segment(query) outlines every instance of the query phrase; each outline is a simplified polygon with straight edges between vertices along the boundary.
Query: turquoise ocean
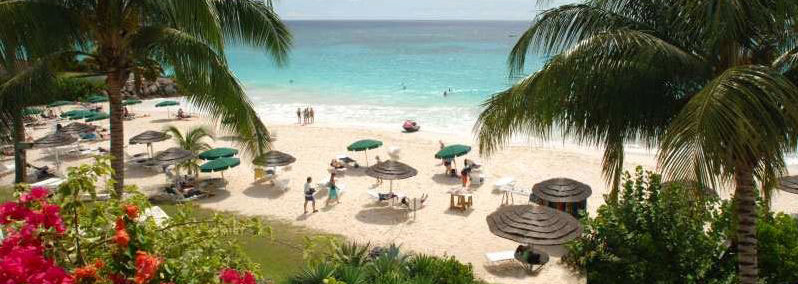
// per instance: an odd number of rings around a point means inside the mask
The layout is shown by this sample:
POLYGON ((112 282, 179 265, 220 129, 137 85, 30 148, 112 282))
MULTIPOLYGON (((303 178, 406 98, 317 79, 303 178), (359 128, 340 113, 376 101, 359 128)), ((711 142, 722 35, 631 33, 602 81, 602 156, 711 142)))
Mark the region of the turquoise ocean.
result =
MULTIPOLYGON (((318 122, 351 127, 399 129, 404 119, 416 119, 422 126, 422 130, 470 135, 482 102, 493 94, 509 87, 513 83, 508 77, 506 59, 517 38, 529 26, 528 22, 506 21, 286 21, 294 37, 294 44, 287 65, 280 67, 261 51, 239 46, 228 47, 226 51, 230 67, 245 87, 260 116, 269 123, 296 123, 295 109, 313 106, 318 122)), ((540 68, 542 60, 532 57, 527 65, 527 71, 534 71, 540 68)))

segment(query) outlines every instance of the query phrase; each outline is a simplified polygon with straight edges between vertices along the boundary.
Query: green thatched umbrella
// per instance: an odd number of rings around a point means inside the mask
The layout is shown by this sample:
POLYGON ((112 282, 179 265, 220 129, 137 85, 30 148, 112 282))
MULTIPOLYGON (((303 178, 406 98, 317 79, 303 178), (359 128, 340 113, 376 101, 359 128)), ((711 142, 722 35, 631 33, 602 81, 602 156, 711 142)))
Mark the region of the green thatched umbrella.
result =
POLYGON ((58 107, 68 105, 70 105, 74 103, 70 101, 61 100, 57 100, 59 101, 50 102, 52 103, 48 104, 48 107, 58 107))
POLYGON ((220 158, 230 157, 234 156, 238 154, 238 150, 233 148, 219 147, 221 148, 216 148, 205 151, 199 154, 198 158, 205 160, 214 160, 220 158))
POLYGON ((71 120, 82 119, 90 117, 95 115, 97 112, 85 110, 81 110, 70 114, 68 117, 71 120))
POLYGON ((109 100, 107 96, 97 95, 93 95, 89 97, 88 96, 87 101, 90 103, 95 103, 108 102, 109 100))
POLYGON ((220 158, 207 162, 200 166, 200 172, 221 172, 222 178, 224 178, 223 171, 238 166, 240 163, 240 158, 235 158, 226 157, 224 158, 220 158))
POLYGON ((179 102, 171 100, 165 100, 167 101, 162 101, 156 104, 155 107, 167 107, 167 117, 171 116, 170 115, 170 106, 174 106, 179 105, 179 102))
POLYGON ((139 104, 143 102, 142 101, 137 99, 126 99, 128 100, 124 100, 122 103, 123 106, 139 104))
POLYGON ((348 146, 347 149, 349 151, 364 151, 366 159, 366 166, 368 166, 368 159, 367 150, 374 149, 379 147, 383 145, 384 144, 380 141, 371 139, 363 139, 365 140, 360 140, 353 143, 348 146))
POLYGON ((110 118, 109 114, 104 112, 97 112, 93 115, 88 117, 86 117, 85 122, 90 122, 108 119, 110 118))
POLYGON ((31 115, 35 115, 39 114, 43 112, 43 110, 39 108, 25 108, 23 111, 23 115, 26 116, 31 115))

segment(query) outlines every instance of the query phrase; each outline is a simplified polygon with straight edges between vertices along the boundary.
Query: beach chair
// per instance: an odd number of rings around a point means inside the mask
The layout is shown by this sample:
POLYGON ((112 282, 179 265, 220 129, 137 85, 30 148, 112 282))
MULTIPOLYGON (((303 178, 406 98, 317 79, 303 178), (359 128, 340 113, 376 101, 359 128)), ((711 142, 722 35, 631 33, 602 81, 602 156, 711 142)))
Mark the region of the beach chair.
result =
POLYGON ((55 189, 66 180, 56 177, 52 177, 41 181, 31 184, 31 187, 45 187, 51 189, 55 189))
POLYGON ((9 164, 0 164, 0 176, 3 176, 14 173, 15 171, 15 164, 11 163, 7 163, 9 164))
POLYGON ((504 251, 485 253, 485 256, 489 263, 496 264, 494 263, 499 263, 507 261, 514 261, 515 259, 515 251, 513 250, 506 250, 508 251, 504 251))
POLYGON ((270 181, 273 179, 274 175, 273 173, 270 173, 266 170, 262 168, 255 168, 254 171, 254 180, 257 182, 261 182, 270 181))
POLYGON ((152 206, 154 207, 147 208, 142 214, 143 219, 152 218, 156 225, 160 227, 165 221, 169 219, 169 216, 158 206, 152 206))
POLYGON ((385 201, 391 201, 400 200, 406 196, 405 194, 401 192, 387 193, 380 193, 376 191, 372 190, 368 191, 367 190, 367 194, 377 201, 377 203, 381 203, 385 201))

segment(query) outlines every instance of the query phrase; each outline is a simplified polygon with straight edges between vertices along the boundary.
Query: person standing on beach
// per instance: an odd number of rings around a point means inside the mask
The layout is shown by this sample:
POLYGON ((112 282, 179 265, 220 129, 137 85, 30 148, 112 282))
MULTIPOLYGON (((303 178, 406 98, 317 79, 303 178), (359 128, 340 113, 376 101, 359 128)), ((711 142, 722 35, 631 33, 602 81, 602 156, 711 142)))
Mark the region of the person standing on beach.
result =
POLYGON ((315 197, 314 195, 316 190, 311 186, 312 178, 308 176, 305 184, 304 187, 304 194, 305 198, 304 207, 304 214, 308 214, 307 206, 308 202, 312 202, 312 212, 314 213, 318 212, 315 207, 315 197))
POLYGON ((329 188, 328 198, 326 202, 329 205, 330 202, 334 200, 336 204, 340 204, 339 196, 339 187, 338 189, 335 183, 335 177, 336 175, 334 171, 331 174, 330 179, 328 184, 329 188))
POLYGON ((302 123, 301 108, 298 107, 296 113, 298 121, 298 124, 301 125, 302 123))
POLYGON ((312 125, 315 121, 315 116, 314 111, 312 107, 310 107, 309 112, 310 118, 310 122, 312 125))

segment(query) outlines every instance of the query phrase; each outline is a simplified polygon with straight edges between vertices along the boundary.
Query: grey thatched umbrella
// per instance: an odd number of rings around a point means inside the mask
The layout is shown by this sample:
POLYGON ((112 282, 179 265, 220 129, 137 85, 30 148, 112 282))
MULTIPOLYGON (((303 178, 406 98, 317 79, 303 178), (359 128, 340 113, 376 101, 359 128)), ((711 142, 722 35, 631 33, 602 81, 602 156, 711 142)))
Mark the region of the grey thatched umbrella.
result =
POLYGON ((366 169, 365 173, 369 176, 380 179, 390 180, 390 190, 392 193, 392 186, 393 180, 399 180, 409 178, 418 174, 417 170, 403 163, 396 161, 392 160, 388 160, 383 162, 378 163, 366 169))
POLYGON ((586 200, 592 193, 591 188, 585 184, 572 179, 564 178, 554 178, 535 184, 532 190, 533 194, 539 198, 549 202, 566 203, 574 203, 586 200))
POLYGON ((783 190, 784 191, 796 194, 798 194, 798 175, 794 176, 790 176, 782 177, 780 181, 779 189, 783 190))
POLYGON ((286 166, 295 162, 296 158, 286 153, 278 151, 269 151, 253 159, 252 163, 255 165, 265 167, 271 167, 286 166))
POLYGON ((581 228, 578 220, 570 215, 564 212, 543 206, 533 205, 509 205, 500 208, 486 217, 490 231, 496 235, 520 243, 538 245, 559 245, 564 243, 577 237, 581 234, 581 228))
MULTIPOLYGON (((51 148, 69 145, 76 142, 78 140, 75 136, 64 133, 55 132, 57 133, 50 134, 36 140, 33 143, 35 148, 51 148)), ((59 153, 57 149, 55 150, 56 162, 56 167, 60 169, 60 162, 59 153)))
POLYGON ((194 154, 190 151, 177 147, 173 147, 158 153, 152 159, 162 165, 173 165, 181 163, 189 160, 194 158, 194 154))
POLYGON ((60 128, 57 132, 67 134, 74 135, 86 133, 94 131, 96 128, 95 126, 83 123, 78 122, 74 122, 60 128))
POLYGON ((163 132, 153 131, 146 131, 128 139, 130 144, 147 144, 149 157, 152 157, 152 143, 164 141, 171 138, 171 136, 163 132))

